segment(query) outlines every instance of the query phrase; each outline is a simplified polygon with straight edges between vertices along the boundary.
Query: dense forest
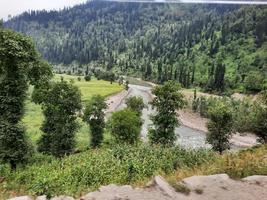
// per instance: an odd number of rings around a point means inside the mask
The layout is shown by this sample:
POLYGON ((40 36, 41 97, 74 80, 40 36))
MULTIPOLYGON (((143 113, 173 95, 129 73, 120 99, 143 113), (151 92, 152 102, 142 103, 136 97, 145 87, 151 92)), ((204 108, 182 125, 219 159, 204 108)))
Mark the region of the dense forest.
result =
POLYGON ((79 69, 99 68, 125 75, 134 75, 142 78, 160 83, 170 79, 177 80, 184 87, 200 87, 209 92, 229 92, 234 91, 255 93, 267 88, 267 6, 259 6, 177 4, 120 3, 110 2, 98 2, 94 1, 71 8, 66 8, 60 11, 34 11, 26 12, 19 16, 13 18, 5 23, 5 27, 21 32, 33 37, 39 50, 45 58, 54 64, 68 67, 69 72, 75 72, 79 69))

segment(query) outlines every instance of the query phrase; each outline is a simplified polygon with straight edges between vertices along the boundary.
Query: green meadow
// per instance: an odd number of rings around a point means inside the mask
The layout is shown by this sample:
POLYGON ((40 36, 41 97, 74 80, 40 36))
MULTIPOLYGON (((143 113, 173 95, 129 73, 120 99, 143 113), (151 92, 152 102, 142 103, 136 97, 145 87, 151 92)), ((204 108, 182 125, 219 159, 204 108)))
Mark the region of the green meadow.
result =
MULTIPOLYGON (((65 75, 60 75, 56 74, 53 79, 56 81, 61 81, 61 76, 67 81, 71 81, 80 89, 82 96, 82 100, 84 104, 94 95, 98 94, 107 97, 111 95, 120 92, 124 88, 117 83, 110 84, 110 82, 106 81, 93 79, 87 83, 81 75, 80 77, 81 81, 77 81, 79 76, 65 75)), ((26 102, 25 114, 23 119, 23 123, 26 128, 28 136, 34 145, 42 133, 40 128, 44 119, 42 112, 41 106, 35 104, 31 101, 31 97, 32 87, 29 90, 29 97, 26 102)), ((77 150, 81 151, 86 149, 88 146, 90 138, 89 129, 87 125, 79 118, 78 120, 80 125, 80 127, 76 135, 77 146, 77 150)))

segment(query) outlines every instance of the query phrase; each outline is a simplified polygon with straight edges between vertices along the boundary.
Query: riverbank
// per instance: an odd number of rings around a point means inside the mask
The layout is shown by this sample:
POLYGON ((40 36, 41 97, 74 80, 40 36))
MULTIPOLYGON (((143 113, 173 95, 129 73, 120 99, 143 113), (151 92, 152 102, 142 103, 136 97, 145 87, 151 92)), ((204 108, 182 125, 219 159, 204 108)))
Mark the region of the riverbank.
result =
MULTIPOLYGON (((208 119, 202 117, 197 113, 193 112, 190 108, 186 108, 181 110, 177 113, 181 122, 182 126, 176 129, 175 131, 178 136, 178 143, 184 147, 191 148, 200 148, 198 147, 211 148, 205 141, 207 131, 208 131, 206 126, 208 119)), ((108 98, 106 102, 107 102, 109 106, 106 112, 109 116, 114 111, 122 109, 126 107, 125 102, 125 98, 132 96, 141 96, 148 107, 143 110, 142 117, 143 121, 143 125, 141 133, 141 137, 145 140, 147 135, 148 130, 152 123, 149 117, 156 112, 152 109, 149 103, 154 98, 151 92, 152 86, 137 85, 129 84, 129 91, 123 91, 119 93, 108 98)), ((257 144, 257 138, 254 134, 248 133, 237 133, 232 136, 230 141, 234 149, 245 148, 250 147, 257 144)), ((184 90, 182 91, 188 101, 192 100, 193 96, 193 91, 184 90)), ((198 93, 198 95, 209 96, 217 96, 204 93, 198 93)))

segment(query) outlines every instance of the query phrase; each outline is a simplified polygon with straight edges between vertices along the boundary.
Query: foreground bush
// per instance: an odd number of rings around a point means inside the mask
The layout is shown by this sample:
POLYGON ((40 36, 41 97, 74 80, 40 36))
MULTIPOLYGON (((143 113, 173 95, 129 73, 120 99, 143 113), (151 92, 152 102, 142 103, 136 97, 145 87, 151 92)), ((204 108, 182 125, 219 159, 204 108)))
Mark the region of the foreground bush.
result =
POLYGON ((88 103, 85 110, 83 120, 89 124, 92 138, 91 141, 91 146, 94 148, 100 146, 103 140, 103 136, 105 125, 105 116, 104 109, 108 108, 107 107, 107 105, 105 101, 105 98, 99 95, 94 95, 88 103))
POLYGON ((141 127, 142 123, 140 118, 136 112, 129 109, 124 109, 113 113, 108 122, 108 126, 109 130, 116 140, 117 142, 124 143, 133 144, 138 142, 140 138, 141 127))
POLYGON ((34 159, 33 163, 24 168, 18 168, 16 172, 12 173, 8 170, 8 166, 0 166, 0 177, 4 177, 5 181, 0 185, 0 194, 3 186, 7 185, 9 190, 18 191, 23 188, 29 193, 36 195, 40 195, 44 194, 51 196, 61 194, 80 196, 80 192, 85 192, 91 189, 95 189, 103 185, 107 185, 112 183, 119 184, 125 184, 134 183, 140 181, 146 181, 154 175, 161 173, 171 173, 180 168, 191 168, 209 161, 214 157, 212 152, 204 150, 194 151, 187 151, 178 147, 172 148, 165 148, 154 146, 143 145, 137 146, 121 145, 106 149, 102 148, 97 150, 92 150, 79 154, 70 156, 63 159, 57 159, 50 156, 38 155, 41 156, 34 159))
POLYGON ((160 144, 168 146, 174 145, 176 140, 175 128, 180 126, 180 122, 177 117, 177 110, 182 109, 186 104, 184 96, 180 91, 181 87, 177 82, 173 81, 167 81, 161 86, 157 86, 152 90, 152 94, 156 97, 151 101, 152 108, 155 108, 157 112, 154 116, 150 116, 153 123, 153 128, 149 129, 148 138, 152 144, 160 144))
POLYGON ((67 155, 73 152, 75 145, 75 133, 78 127, 78 123, 76 121, 77 118, 76 113, 82 108, 81 101, 81 94, 77 87, 65 81, 60 82, 51 84, 51 86, 46 90, 40 91, 39 97, 40 96, 43 98, 34 99, 36 103, 39 103, 42 107, 45 118, 41 128, 43 134, 38 142, 38 151, 43 153, 50 154, 55 156, 60 157, 67 155))
POLYGON ((208 132, 207 137, 206 139, 208 143, 212 145, 213 150, 218 151, 221 155, 225 149, 230 149, 230 138, 232 133, 233 127, 233 117, 232 112, 228 105, 222 102, 217 102, 214 107, 211 107, 209 111, 210 120, 207 124, 208 132))

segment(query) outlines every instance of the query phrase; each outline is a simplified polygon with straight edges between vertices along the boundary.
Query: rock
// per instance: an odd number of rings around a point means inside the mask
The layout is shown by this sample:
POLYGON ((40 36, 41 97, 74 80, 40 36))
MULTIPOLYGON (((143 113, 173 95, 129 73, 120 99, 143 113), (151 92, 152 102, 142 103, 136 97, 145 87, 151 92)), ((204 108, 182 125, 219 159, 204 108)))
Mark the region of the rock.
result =
POLYGON ((267 186, 267 176, 253 175, 255 176, 250 176, 242 179, 242 181, 247 182, 253 184, 255 184, 263 186, 267 186))
POLYGON ((66 196, 58 196, 51 199, 52 200, 76 200, 72 197, 66 196))
POLYGON ((34 200, 47 200, 47 199, 46 195, 42 195, 44 196, 39 196, 34 200))
POLYGON ((203 176, 194 176, 187 178, 183 179, 182 183, 186 185, 190 190, 201 189, 203 189, 210 186, 214 185, 218 185, 221 187, 228 187, 223 184, 223 183, 231 180, 227 174, 215 174, 217 175, 203 176))
POLYGON ((176 192, 175 191, 169 184, 169 183, 166 182, 164 178, 160 176, 156 176, 153 181, 153 185, 157 187, 166 195, 170 197, 174 197, 176 196, 176 192))
POLYGON ((33 200, 33 198, 29 196, 20 196, 22 197, 17 197, 9 199, 10 200, 33 200))

